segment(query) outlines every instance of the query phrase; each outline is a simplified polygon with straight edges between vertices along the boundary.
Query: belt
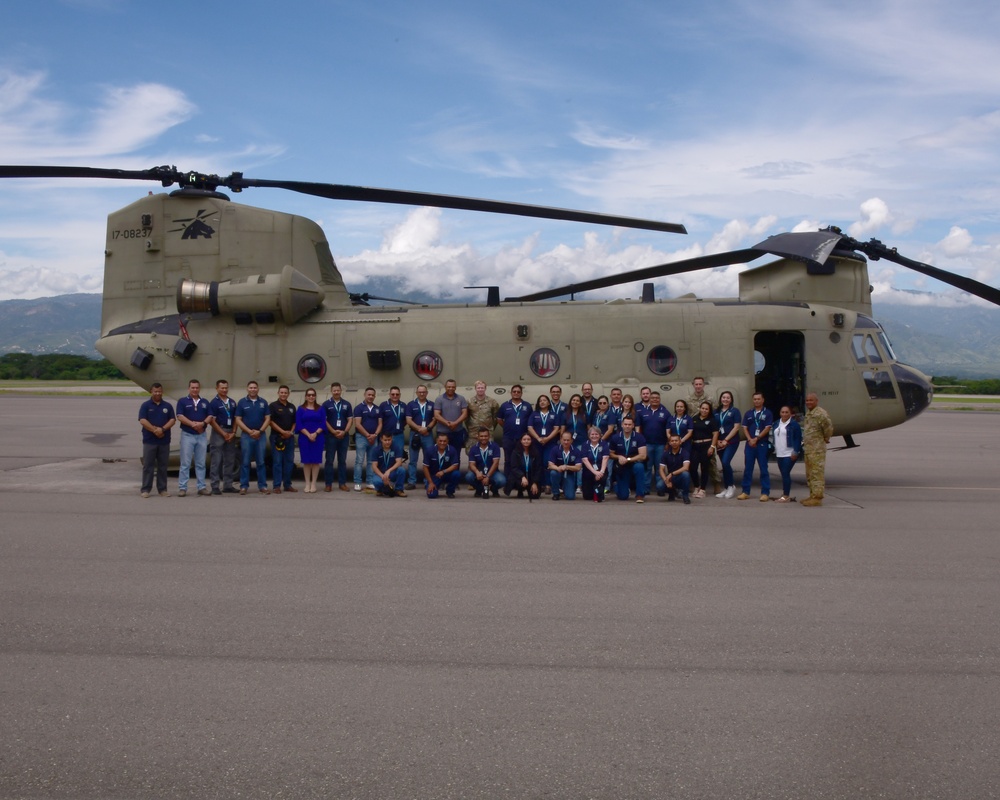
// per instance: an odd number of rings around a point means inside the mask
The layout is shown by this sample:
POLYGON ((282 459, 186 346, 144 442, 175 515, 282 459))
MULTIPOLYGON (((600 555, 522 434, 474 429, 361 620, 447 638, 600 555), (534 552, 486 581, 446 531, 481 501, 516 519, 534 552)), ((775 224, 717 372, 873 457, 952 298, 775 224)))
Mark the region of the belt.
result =
POLYGON ((713 440, 709 439, 703 439, 701 440, 693 440, 693 443, 703 443, 710 442, 713 440))

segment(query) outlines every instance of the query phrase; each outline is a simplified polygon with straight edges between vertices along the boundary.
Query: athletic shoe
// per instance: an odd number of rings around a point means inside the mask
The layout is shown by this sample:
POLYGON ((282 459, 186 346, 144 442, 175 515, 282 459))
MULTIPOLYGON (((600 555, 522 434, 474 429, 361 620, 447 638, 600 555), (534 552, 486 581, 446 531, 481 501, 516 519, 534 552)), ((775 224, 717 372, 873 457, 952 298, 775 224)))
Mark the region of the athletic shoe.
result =
POLYGON ((726 499, 728 495, 728 489, 725 489, 721 492, 715 494, 717 495, 715 495, 717 499, 726 499))
POLYGON ((730 486, 726 491, 726 499, 732 499, 736 494, 736 490, 735 486, 730 486))
POLYGON ((360 483, 355 483, 354 487, 354 491, 356 492, 360 492, 362 491, 362 487, 360 483))
POLYGON ((644 500, 643 496, 638 496, 636 500, 637 505, 638 504, 643 504, 644 500))

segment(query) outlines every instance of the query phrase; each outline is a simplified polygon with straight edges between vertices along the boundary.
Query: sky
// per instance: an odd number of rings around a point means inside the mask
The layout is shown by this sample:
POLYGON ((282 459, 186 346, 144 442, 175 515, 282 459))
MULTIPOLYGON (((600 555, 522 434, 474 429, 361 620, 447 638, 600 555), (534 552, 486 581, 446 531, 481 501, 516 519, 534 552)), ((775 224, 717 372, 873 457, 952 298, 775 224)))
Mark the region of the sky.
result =
MULTIPOLYGON (((709 3, 508 0, 504 3, 380 2, 196 3, 180 0, 165 6, 115 0, 39 0, 5 16, 0 65, 0 163, 137 169, 170 163, 182 170, 447 193, 667 220, 687 225, 688 236, 456 211, 324 200, 275 189, 248 189, 233 200, 311 218, 322 224, 349 288, 472 302, 485 297, 462 287, 498 283, 503 297, 756 243, 775 233, 836 225, 858 239, 878 238, 910 257, 1000 286, 1000 7, 984 1, 848 0, 835 4, 789 0, 719 0, 709 3)), ((101 290, 106 216, 159 185, 91 180, 0 180, 0 300, 101 290)), ((875 301, 964 305, 973 301, 949 287, 883 261, 870 264, 875 301)), ((740 265, 659 280, 656 296, 730 296, 736 293, 740 265)), ((639 287, 627 285, 586 295, 592 297, 639 296, 639 287)))

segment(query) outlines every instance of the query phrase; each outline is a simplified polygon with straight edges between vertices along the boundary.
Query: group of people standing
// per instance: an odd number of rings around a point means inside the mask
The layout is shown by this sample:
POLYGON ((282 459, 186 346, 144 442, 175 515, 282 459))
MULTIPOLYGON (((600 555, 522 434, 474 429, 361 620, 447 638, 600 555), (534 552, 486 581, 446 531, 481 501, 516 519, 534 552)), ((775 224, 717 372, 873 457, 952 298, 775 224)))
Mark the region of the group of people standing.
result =
POLYGON ((804 454, 811 497, 802 505, 819 505, 823 498, 825 451, 834 427, 813 392, 806 396, 807 411, 800 426, 788 405, 781 408, 777 423, 758 392, 752 396, 753 407, 742 416, 730 391, 721 392, 717 407, 705 393, 705 379, 697 377, 688 400, 677 400, 670 411, 662 405, 660 393, 643 386, 637 399, 616 387, 606 396, 595 397, 590 382, 565 402, 557 384, 531 404, 523 399, 523 387, 515 384, 503 404, 486 394, 486 383, 478 380, 471 400, 458 394, 455 380, 446 380, 444 393, 431 402, 426 385, 417 386, 415 399, 404 404, 399 387, 391 387, 388 399, 378 404, 375 389, 368 387, 357 406, 342 398, 342 385, 331 383, 329 399, 320 404, 315 388, 306 389, 304 402, 296 408, 289 400, 289 387, 280 385, 275 403, 261 399, 257 382, 250 381, 244 399, 232 401, 227 380, 217 381, 214 400, 201 398, 199 381, 189 381, 188 395, 177 402, 176 416, 157 383, 139 412, 144 451, 142 497, 151 496, 155 471, 158 494, 167 495, 166 467, 172 426, 177 422, 181 431, 178 494, 185 497, 193 465, 198 495, 248 492, 253 463, 260 494, 298 491, 292 484, 296 435, 307 493, 315 493, 322 474, 324 492, 349 491, 347 457, 354 439, 353 490, 361 492, 365 485, 380 496, 403 497, 420 484, 428 498, 454 497, 459 484, 466 483, 483 499, 516 493, 520 497, 603 501, 607 492, 642 504, 650 493, 687 503, 704 497, 711 481, 717 498, 749 500, 754 469, 760 470, 760 501, 770 501, 769 453, 773 447, 782 481, 781 503, 791 502, 791 467, 804 454), (745 441, 742 483, 738 496, 732 463, 741 441, 745 441), (268 437, 272 452, 272 488, 268 489, 265 454, 268 437), (494 442, 495 426, 501 426, 501 444, 494 442))

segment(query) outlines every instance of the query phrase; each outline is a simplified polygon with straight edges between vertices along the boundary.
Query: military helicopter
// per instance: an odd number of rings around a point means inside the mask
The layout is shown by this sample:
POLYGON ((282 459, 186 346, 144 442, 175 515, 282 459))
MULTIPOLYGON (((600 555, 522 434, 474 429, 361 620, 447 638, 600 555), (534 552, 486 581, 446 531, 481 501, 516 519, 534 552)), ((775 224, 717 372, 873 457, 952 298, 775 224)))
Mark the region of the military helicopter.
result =
POLYGON ((816 391, 850 447, 854 435, 899 424, 920 413, 932 400, 932 388, 926 375, 898 361, 883 329, 873 318, 866 258, 891 260, 1000 305, 1000 292, 983 284, 906 258, 876 240, 861 243, 832 227, 814 233, 781 233, 746 249, 683 260, 501 300, 499 287, 489 287, 486 304, 368 304, 373 298, 348 292, 321 227, 304 217, 234 203, 219 187, 238 193, 249 187, 281 188, 332 199, 409 204, 684 233, 683 225, 541 206, 424 193, 307 182, 248 179, 236 172, 225 178, 163 167, 134 171, 52 166, 1 166, 2 178, 87 178, 155 181, 177 190, 147 196, 108 216, 100 352, 143 388, 160 381, 169 396, 184 396, 191 376, 207 382, 225 376, 235 388, 257 379, 265 396, 283 382, 297 392, 338 380, 355 403, 369 384, 384 398, 390 385, 401 386, 405 398, 421 382, 436 390, 452 377, 465 393, 481 378, 501 396, 512 383, 522 383, 529 399, 559 382, 567 395, 589 381, 598 395, 617 385, 627 392, 648 384, 659 388, 668 407, 688 394, 692 377, 705 377, 711 398, 729 389, 740 407, 749 407, 752 393, 762 391, 770 408, 788 404, 802 408, 805 391, 816 391), (636 300, 580 301, 577 293, 692 271, 745 263, 767 255, 778 259, 740 274, 738 298, 655 298, 651 282, 636 300))

